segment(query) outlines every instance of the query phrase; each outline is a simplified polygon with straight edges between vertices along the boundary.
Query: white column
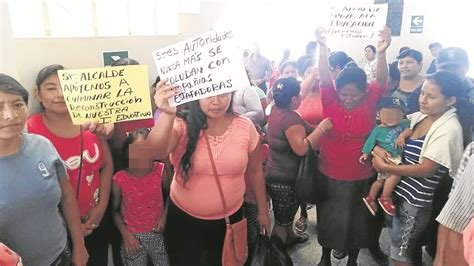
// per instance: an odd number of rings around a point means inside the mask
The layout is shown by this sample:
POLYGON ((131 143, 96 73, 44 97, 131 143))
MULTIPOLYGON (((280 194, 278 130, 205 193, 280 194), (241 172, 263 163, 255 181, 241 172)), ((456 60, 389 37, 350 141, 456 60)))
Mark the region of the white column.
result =
POLYGON ((8 5, 8 1, 0 1, 0 73, 4 73, 9 75, 17 79, 19 78, 16 60, 15 41, 12 34, 12 30, 10 17, 8 5))

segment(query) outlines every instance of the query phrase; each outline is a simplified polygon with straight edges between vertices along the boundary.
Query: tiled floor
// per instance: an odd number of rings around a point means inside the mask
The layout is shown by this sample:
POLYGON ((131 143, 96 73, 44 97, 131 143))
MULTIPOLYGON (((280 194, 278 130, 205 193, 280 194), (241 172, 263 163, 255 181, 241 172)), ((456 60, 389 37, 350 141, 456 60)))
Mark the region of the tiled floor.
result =
MULTIPOLYGON (((314 207, 308 211, 309 215, 308 231, 310 238, 306 243, 300 244, 288 250, 289 253, 293 260, 295 266, 312 266, 317 265, 321 257, 321 246, 317 243, 316 226, 316 212, 314 207)), ((379 265, 372 259, 368 250, 363 248, 360 253, 358 259, 358 265, 363 266, 375 266, 379 265)), ((382 250, 387 254, 389 254, 390 242, 389 229, 384 228, 380 240, 382 250)), ((332 266, 339 266, 346 265, 347 261, 347 258, 339 260, 332 258, 332 266)), ((424 252, 423 257, 424 265, 432 265, 432 259, 424 252)), ((108 266, 114 266, 109 255, 109 262, 108 266)), ((298 213, 295 217, 299 217, 298 213)), ((393 265, 392 261, 389 265, 393 265)))
MULTIPOLYGON (((321 247, 317 241, 316 228, 316 214, 315 207, 307 211, 309 215, 308 232, 310 234, 310 238, 307 243, 300 244, 290 249, 289 253, 293 259, 294 265, 303 266, 314 266, 320 261, 322 250, 321 252, 321 247)), ((376 266, 378 265, 372 258, 367 248, 360 251, 358 259, 358 265, 365 266, 376 266)), ((384 227, 380 240, 381 247, 385 254, 389 254, 390 242, 389 229, 385 228, 384 227)), ((332 265, 346 265, 347 262, 347 258, 339 260, 332 258, 332 265)), ((423 257, 424 265, 431 265, 433 260, 424 252, 423 257)), ((392 261, 389 265, 393 265, 392 261)), ((299 217, 298 213, 296 217, 299 217)))

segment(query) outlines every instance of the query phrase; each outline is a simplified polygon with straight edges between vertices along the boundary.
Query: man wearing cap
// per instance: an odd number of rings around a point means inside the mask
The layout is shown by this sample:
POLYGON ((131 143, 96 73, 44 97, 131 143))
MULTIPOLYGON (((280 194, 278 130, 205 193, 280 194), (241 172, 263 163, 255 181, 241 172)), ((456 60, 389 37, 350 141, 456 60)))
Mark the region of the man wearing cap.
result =
POLYGON ((466 145, 471 142, 474 138, 473 126, 474 108, 474 81, 466 75, 469 68, 469 61, 467 52, 464 49, 456 47, 449 47, 444 49, 440 52, 438 57, 436 66, 438 70, 444 70, 452 72, 459 76, 463 82, 463 89, 468 100, 470 104, 469 107, 469 111, 472 115, 470 116, 471 120, 467 123, 470 127, 470 135, 465 133, 464 140, 464 144, 466 145))
POLYGON ((429 47, 428 47, 431 53, 434 58, 430 64, 430 65, 426 73, 427 75, 432 74, 436 72, 436 61, 440 52, 443 48, 441 44, 438 42, 434 42, 429 45, 429 47))

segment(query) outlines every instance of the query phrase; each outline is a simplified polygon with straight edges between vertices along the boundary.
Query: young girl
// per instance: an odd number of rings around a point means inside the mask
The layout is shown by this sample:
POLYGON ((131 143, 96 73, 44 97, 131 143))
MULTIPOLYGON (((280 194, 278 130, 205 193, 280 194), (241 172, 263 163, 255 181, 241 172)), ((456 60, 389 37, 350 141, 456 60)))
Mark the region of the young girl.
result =
POLYGON ((123 261, 125 265, 147 265, 148 257, 152 260, 154 265, 169 265, 162 232, 164 228, 166 213, 164 206, 161 187, 163 164, 153 164, 150 154, 150 150, 145 144, 146 138, 149 132, 149 129, 140 129, 128 134, 124 147, 124 154, 128 155, 129 167, 116 173, 113 178, 112 198, 113 202, 113 216, 114 222, 121 234, 123 239, 121 251, 123 261))

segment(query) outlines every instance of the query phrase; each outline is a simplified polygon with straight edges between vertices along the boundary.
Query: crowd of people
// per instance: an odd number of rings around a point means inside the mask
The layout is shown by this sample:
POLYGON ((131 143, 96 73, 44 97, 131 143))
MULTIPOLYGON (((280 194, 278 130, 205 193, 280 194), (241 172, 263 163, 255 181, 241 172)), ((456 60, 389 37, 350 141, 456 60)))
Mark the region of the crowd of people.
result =
MULTIPOLYGON (((305 54, 293 61, 288 50, 275 66, 257 50, 243 52, 249 85, 232 93, 225 93, 190 102, 177 107, 170 106, 168 99, 177 93, 179 87, 158 77, 152 87, 155 118, 111 124, 88 123, 74 126, 66 106, 58 76, 63 65, 49 65, 38 71, 34 95, 42 110, 30 116, 27 108, 29 93, 17 80, 0 73, 0 265, 21 261, 25 265, 107 265, 110 244, 115 265, 221 265, 227 225, 247 220, 248 266, 251 262, 259 233, 266 236, 282 250, 309 241, 308 210, 315 208, 317 215, 317 238, 323 256, 314 258, 314 264, 331 266, 331 256, 341 259, 348 256, 347 265, 357 265, 359 250, 367 248, 378 264, 388 264, 388 256, 397 265, 422 265, 422 246, 433 259, 435 265, 474 265, 474 144, 473 140, 474 102, 474 85, 467 75, 469 60, 464 49, 433 43, 428 47, 435 57, 426 74, 422 73, 423 56, 419 50, 404 47, 394 62, 388 64, 386 52, 391 46, 391 31, 386 27, 379 32, 377 45, 368 44, 363 50, 365 59, 357 63, 343 51, 330 51, 322 29, 316 30, 316 40, 308 43, 305 54), (303 156, 313 152, 318 158, 315 176, 321 195, 316 206, 298 200, 295 184, 303 156), (390 228, 390 255, 380 249, 379 238, 384 225, 390 228)), ((134 59, 119 59, 114 66, 140 64, 134 59)))

